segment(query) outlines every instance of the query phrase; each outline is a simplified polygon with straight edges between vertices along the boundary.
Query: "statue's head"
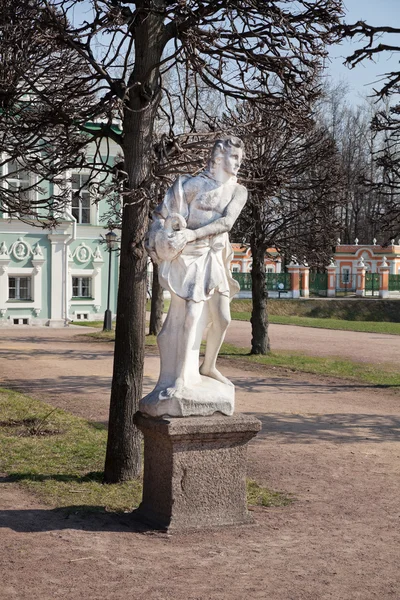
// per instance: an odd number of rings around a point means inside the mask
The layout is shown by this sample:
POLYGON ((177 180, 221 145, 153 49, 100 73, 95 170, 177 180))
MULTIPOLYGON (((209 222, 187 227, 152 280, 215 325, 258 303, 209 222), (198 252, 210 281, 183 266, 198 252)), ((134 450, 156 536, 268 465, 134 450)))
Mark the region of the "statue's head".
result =
POLYGON ((208 168, 211 174, 215 175, 221 171, 230 176, 236 176, 239 170, 243 158, 244 150, 244 143, 238 138, 234 136, 216 140, 211 151, 210 159, 208 164, 208 168))

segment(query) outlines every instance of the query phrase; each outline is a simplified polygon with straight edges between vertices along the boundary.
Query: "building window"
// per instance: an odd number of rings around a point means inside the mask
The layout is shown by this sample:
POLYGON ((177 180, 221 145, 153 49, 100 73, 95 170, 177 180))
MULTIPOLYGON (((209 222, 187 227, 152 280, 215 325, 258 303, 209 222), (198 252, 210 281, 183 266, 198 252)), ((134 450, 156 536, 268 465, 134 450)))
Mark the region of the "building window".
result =
POLYGON ((266 273, 274 273, 275 271, 274 272, 274 267, 266 267, 266 273))
POLYGON ((72 277, 72 296, 76 298, 76 297, 83 298, 91 298, 91 277, 72 277))
POLYGON ((7 187, 13 195, 9 198, 10 206, 15 207, 16 213, 20 215, 31 214, 36 214, 35 208, 31 206, 32 194, 32 180, 30 174, 21 164, 14 160, 12 160, 6 164, 6 175, 7 187))
POLYGON ((17 277, 9 276, 9 300, 31 300, 31 277, 17 277))
POLYGON ((90 224, 90 192, 88 183, 89 181, 89 175, 78 173, 74 173, 72 176, 72 213, 78 224, 90 224))
POLYGON ((235 273, 241 272, 240 271, 240 267, 236 265, 235 264, 232 268, 232 272, 235 273))
POLYGON ((346 283, 344 284, 350 283, 350 268, 348 267, 343 267, 342 272, 342 283, 346 283))

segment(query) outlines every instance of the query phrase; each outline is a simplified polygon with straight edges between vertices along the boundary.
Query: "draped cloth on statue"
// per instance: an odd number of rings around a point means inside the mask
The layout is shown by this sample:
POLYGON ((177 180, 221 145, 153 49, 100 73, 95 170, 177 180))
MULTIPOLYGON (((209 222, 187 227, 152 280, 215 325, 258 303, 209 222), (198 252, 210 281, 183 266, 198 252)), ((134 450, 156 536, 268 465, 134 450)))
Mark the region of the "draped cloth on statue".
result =
POLYGON ((176 295, 186 300, 197 302, 208 300, 215 291, 227 297, 232 297, 237 294, 240 288, 230 273, 230 264, 233 257, 233 252, 229 239, 228 233, 218 234, 188 243, 181 251, 177 252, 170 248, 168 234, 175 229, 185 228, 190 208, 186 200, 183 185, 186 178, 179 177, 167 193, 163 201, 155 211, 149 233, 148 246, 150 253, 159 263, 159 280, 163 288, 176 295))
POLYGON ((229 268, 233 255, 227 232, 225 233, 193 242, 187 244, 181 253, 172 262, 162 261, 159 267, 159 279, 162 287, 184 299, 198 302, 208 300, 215 291, 232 298, 240 289, 236 281, 232 278, 229 268))

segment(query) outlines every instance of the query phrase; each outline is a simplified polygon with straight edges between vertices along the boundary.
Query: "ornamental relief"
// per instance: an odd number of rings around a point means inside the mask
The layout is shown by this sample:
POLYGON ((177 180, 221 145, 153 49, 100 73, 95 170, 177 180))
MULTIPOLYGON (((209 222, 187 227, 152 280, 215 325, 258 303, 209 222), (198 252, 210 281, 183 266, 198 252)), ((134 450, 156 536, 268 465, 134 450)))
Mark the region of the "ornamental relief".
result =
POLYGON ((25 259, 31 254, 32 250, 30 246, 24 241, 20 238, 12 245, 11 249, 11 253, 17 261, 18 260, 23 260, 25 259))
POLYGON ((0 244, 0 260, 8 260, 13 257, 15 260, 20 261, 24 260, 30 257, 36 260, 44 261, 44 258, 42 249, 38 241, 33 249, 30 244, 21 238, 18 238, 11 246, 9 249, 4 241, 0 244))
POLYGON ((68 261, 73 262, 75 261, 84 264, 88 263, 91 259, 97 262, 104 262, 98 245, 93 252, 90 247, 85 244, 85 242, 81 242, 74 251, 68 250, 68 261))

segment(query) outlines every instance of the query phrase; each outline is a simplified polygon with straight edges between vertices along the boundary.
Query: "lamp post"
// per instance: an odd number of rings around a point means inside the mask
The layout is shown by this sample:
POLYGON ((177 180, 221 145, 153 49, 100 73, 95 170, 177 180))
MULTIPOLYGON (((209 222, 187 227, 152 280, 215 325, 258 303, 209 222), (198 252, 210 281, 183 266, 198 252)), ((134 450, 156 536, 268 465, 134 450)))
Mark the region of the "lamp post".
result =
POLYGON ((103 331, 111 331, 112 327, 112 314, 110 308, 110 298, 111 276, 111 256, 112 252, 116 249, 117 241, 117 235, 111 230, 105 234, 105 239, 107 246, 107 250, 109 253, 108 285, 107 302, 107 308, 104 315, 103 331))

